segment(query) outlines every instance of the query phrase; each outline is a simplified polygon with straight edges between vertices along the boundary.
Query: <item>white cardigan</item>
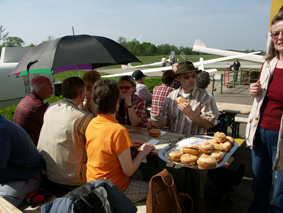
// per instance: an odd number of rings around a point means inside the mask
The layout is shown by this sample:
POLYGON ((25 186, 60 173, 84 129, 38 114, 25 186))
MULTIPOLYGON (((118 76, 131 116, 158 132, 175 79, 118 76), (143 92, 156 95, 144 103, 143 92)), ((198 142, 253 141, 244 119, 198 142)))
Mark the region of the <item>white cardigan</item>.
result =
MULTIPOLYGON (((277 56, 269 62, 266 61, 263 66, 262 69, 260 76, 261 89, 259 93, 254 99, 252 109, 250 115, 249 113, 248 123, 246 129, 246 144, 252 148, 256 145, 254 143, 255 139, 255 135, 260 119, 260 117, 261 107, 264 101, 267 91, 267 89, 270 83, 270 79, 272 76, 276 65, 278 61, 278 60, 277 56)), ((283 150, 283 116, 281 119, 281 123, 280 127, 279 134, 277 149, 277 153, 276 158, 274 162, 273 169, 278 170, 282 170, 283 168, 283 164, 282 153, 280 156, 280 152, 281 154, 283 150)))

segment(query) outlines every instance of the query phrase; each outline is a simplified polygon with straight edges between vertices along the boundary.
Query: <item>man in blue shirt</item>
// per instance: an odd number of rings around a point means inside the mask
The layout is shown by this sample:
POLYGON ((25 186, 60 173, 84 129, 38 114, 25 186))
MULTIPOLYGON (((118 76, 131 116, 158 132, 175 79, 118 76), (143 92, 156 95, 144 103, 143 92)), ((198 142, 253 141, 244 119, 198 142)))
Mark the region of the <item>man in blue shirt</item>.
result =
POLYGON ((0 195, 11 203, 15 206, 19 207, 23 202, 27 194, 31 192, 39 189, 41 182, 41 171, 45 168, 45 164, 42 158, 30 137, 23 128, 2 116, 0 116, 0 148, 1 152, 0 157, 0 195))

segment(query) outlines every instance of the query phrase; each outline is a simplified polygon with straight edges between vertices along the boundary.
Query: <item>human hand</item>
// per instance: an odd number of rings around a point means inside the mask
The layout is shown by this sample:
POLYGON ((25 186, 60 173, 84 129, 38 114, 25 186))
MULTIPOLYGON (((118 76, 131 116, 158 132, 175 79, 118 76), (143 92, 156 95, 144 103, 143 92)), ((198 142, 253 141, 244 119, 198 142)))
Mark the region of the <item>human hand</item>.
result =
POLYGON ((131 100, 131 95, 127 93, 121 95, 121 100, 122 98, 125 102, 127 107, 128 106, 131 106, 132 105, 131 100))
POLYGON ((139 150, 140 152, 144 152, 146 156, 147 155, 154 149, 155 149, 155 146, 151 144, 147 143, 144 143, 144 144, 140 146, 139 150))
POLYGON ((148 119, 147 128, 148 130, 153 128, 157 128, 157 122, 154 121, 150 119, 148 119))
POLYGON ((132 147, 139 147, 145 143, 138 141, 132 141, 132 147))
POLYGON ((183 103, 178 104, 178 107, 186 116, 190 117, 190 113, 193 111, 191 105, 190 104, 186 102, 181 102, 183 103))
POLYGON ((261 87, 260 80, 259 80, 255 83, 250 84, 250 94, 253 98, 257 96, 259 93, 261 89, 261 87))
POLYGON ((92 92, 88 91, 86 93, 86 98, 87 100, 91 100, 92 98, 92 92))

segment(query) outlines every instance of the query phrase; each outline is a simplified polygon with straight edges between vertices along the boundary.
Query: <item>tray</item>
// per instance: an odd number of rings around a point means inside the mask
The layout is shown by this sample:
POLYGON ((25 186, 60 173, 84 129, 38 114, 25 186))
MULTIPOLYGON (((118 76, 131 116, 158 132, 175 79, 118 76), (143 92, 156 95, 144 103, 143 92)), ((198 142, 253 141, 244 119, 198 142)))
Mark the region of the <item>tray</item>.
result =
MULTIPOLYGON (((183 141, 178 141, 167 146, 160 150, 158 153, 159 158, 168 163, 172 163, 186 167, 194 169, 200 169, 197 164, 195 165, 190 165, 182 164, 181 162, 169 161, 168 159, 168 155, 171 151, 178 150, 177 146, 177 142, 178 143, 183 141)), ((215 168, 213 168, 213 169, 221 167, 224 165, 236 150, 238 147, 238 145, 235 141, 231 149, 227 152, 222 161, 218 162, 215 168)), ((195 138, 206 139, 208 141, 214 137, 209 136, 199 135, 196 136, 194 136, 195 138)), ((206 169, 201 169, 204 170, 206 169)))

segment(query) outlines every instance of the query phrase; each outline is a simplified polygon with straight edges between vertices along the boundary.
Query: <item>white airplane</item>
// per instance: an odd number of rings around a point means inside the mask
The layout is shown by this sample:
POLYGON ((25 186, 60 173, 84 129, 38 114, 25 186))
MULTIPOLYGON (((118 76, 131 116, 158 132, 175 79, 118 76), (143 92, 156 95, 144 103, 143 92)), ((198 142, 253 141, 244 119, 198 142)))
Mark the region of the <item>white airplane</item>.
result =
MULTIPOLYGON (((141 68, 153 66, 161 66, 162 64, 162 62, 154 62, 154 63, 142 65, 132 66, 131 63, 129 63, 126 65, 121 65, 122 70, 123 69, 136 68, 141 68)), ((165 61, 170 62, 170 58, 171 58, 175 57, 175 53, 176 52, 172 51, 171 52, 168 59, 165 61)))
MULTIPOLYGON (((193 47, 192 51, 204 53, 217 55, 224 56, 234 56, 238 54, 240 54, 240 52, 223 50, 219 49, 211 48, 206 47, 205 43, 203 41, 196 39, 196 40, 193 47)), ((262 64, 264 61, 264 56, 256 55, 253 54, 251 55, 248 54, 240 58, 242 59, 255 62, 262 64)))
MULTIPOLYGON (((213 72, 217 71, 216 69, 212 69, 210 70, 204 69, 204 65, 206 64, 213 63, 217 62, 231 59, 236 58, 240 58, 244 57, 248 55, 253 55, 258 53, 260 52, 253 52, 251 53, 239 53, 235 55, 218 58, 214 59, 206 60, 204 61, 202 57, 200 61, 201 62, 194 62, 194 67, 198 67, 200 71, 201 70, 204 70, 208 72, 213 72)), ((148 73, 161 71, 170 70, 172 69, 172 66, 168 66, 166 67, 153 68, 147 69, 143 69, 142 72, 144 73, 148 73)), ((133 71, 129 71, 129 72, 118 73, 116 74, 102 76, 105 78, 123 76, 128 75, 132 75, 133 71)), ((135 66, 131 68, 136 68, 136 66, 135 66)))

